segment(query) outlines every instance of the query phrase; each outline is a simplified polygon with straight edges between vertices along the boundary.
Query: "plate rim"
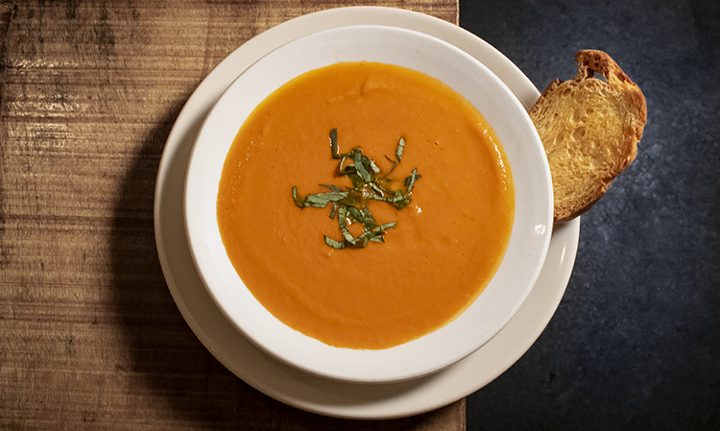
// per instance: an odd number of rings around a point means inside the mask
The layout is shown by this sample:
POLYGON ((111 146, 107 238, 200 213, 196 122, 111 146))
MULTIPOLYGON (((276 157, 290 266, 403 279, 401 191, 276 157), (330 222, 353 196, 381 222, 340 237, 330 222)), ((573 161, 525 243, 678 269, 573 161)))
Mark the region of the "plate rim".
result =
MULTIPOLYGON (((171 247, 165 234, 180 227, 184 233, 184 222, 173 218, 168 204, 177 191, 171 188, 184 173, 178 166, 189 153, 182 145, 191 142, 207 112, 224 90, 242 70, 235 69, 240 64, 250 65, 254 58, 281 44, 323 28, 331 28, 357 24, 384 24, 421 31, 442 39, 477 57, 480 52, 490 56, 481 60, 507 84, 527 109, 539 95, 537 89, 519 69, 500 53, 480 38, 453 24, 422 13, 393 8, 360 6, 325 10, 294 18, 264 32, 244 43, 213 69, 192 94, 179 114, 167 140, 157 175, 154 211, 156 244, 162 269, 174 300, 185 320, 203 345, 228 369, 251 386, 271 397, 300 409, 328 416, 353 419, 386 419, 410 416, 433 410, 458 400, 483 387, 513 365, 539 337, 557 308, 566 288, 573 266, 578 244, 580 220, 576 219, 555 230, 551 242, 552 254, 560 260, 547 262, 542 273, 552 273, 551 295, 541 298, 546 303, 523 314, 518 313, 503 331, 483 348, 448 368, 432 375, 411 381, 387 384, 361 384, 331 381, 289 367, 261 352, 243 352, 250 357, 228 355, 227 340, 218 340, 215 331, 208 331, 198 319, 222 325, 222 316, 217 308, 203 311, 220 316, 198 316, 184 296, 182 281, 192 277, 194 268, 177 269, 178 247, 171 247), (515 326, 528 325, 527 320, 533 320, 533 327, 511 346, 504 343, 502 334, 515 326), (477 366, 488 359, 490 350, 503 353, 505 358, 478 372, 477 366), (248 360, 263 361, 248 368, 248 360), (272 383, 267 380, 269 371, 276 376, 272 383), (337 392, 345 394, 345 399, 336 399, 337 392)), ((542 274, 536 285, 548 281, 542 274)), ((204 285, 196 286, 206 295, 204 285)))

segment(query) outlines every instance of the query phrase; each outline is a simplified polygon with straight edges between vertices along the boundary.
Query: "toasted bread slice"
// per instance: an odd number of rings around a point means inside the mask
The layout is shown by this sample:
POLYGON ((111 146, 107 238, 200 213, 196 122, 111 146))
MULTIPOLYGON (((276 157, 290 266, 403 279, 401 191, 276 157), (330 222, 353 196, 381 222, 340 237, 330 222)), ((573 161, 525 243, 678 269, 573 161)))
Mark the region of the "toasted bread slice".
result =
POLYGON ((604 195, 612 180, 631 164, 637 154, 637 144, 641 138, 646 121, 646 101, 640 89, 605 52, 593 50, 582 50, 574 57, 578 65, 577 76, 569 81, 554 80, 545 90, 530 111, 530 116, 538 131, 547 155, 553 183, 555 223, 559 223, 575 218, 586 211, 604 195), (593 77, 596 72, 605 77, 605 81, 593 77))

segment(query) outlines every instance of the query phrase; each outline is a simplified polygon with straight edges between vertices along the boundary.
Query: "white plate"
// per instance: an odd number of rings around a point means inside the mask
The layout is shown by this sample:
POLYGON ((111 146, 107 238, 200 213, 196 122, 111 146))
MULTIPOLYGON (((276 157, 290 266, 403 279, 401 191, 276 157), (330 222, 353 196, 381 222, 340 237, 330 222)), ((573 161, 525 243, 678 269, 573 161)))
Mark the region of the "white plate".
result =
POLYGON ((569 279, 577 249, 580 223, 578 219, 554 231, 545 264, 535 287, 516 315, 499 334, 479 350, 457 363, 435 374, 406 382, 387 384, 357 384, 327 380, 292 368, 270 357, 241 335, 224 317, 207 293, 193 264, 185 235, 183 219, 183 186, 189 154, 201 124, 211 107, 231 82, 247 67, 266 53, 285 43, 312 32, 341 26, 365 24, 391 25, 427 33, 459 47, 485 64, 513 91, 524 106, 528 109, 540 94, 521 71, 496 50, 472 34, 452 24, 426 15, 397 9, 361 7, 334 9, 303 16, 286 22, 263 33, 242 45, 214 69, 191 96, 178 117, 166 144, 157 177, 155 203, 155 231, 160 261, 171 293, 184 318, 200 340, 217 359, 232 372, 251 386, 278 400, 301 409, 330 416, 360 419, 386 419, 420 414, 449 404, 481 388, 514 364, 536 340, 556 310, 569 279))

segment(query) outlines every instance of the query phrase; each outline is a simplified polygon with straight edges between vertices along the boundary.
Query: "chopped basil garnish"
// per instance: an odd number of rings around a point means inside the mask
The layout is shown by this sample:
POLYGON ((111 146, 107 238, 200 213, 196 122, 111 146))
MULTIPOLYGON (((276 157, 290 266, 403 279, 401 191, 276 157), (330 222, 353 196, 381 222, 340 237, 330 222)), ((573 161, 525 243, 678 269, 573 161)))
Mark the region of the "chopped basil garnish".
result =
POLYGON ((399 210, 407 206, 412 200, 412 192, 416 182, 420 177, 416 167, 404 181, 404 188, 395 190, 390 187, 391 180, 387 177, 401 161, 406 141, 400 137, 394 160, 385 157, 394 164, 388 174, 380 175, 381 171, 374 161, 363 154, 360 148, 356 147, 347 153, 340 153, 339 149, 337 129, 333 129, 329 134, 332 159, 339 159, 338 174, 349 178, 354 185, 343 190, 340 186, 320 184, 331 192, 313 194, 302 198, 298 195, 297 187, 292 187, 292 196, 295 203, 301 209, 307 207, 321 208, 331 204, 330 219, 338 218, 338 224, 344 240, 340 241, 325 236, 325 244, 338 250, 346 248, 365 248, 369 242, 384 242, 385 230, 396 227, 396 221, 378 225, 367 206, 371 200, 387 202, 399 210), (363 225, 363 233, 355 238, 350 231, 349 225, 356 222, 363 225))

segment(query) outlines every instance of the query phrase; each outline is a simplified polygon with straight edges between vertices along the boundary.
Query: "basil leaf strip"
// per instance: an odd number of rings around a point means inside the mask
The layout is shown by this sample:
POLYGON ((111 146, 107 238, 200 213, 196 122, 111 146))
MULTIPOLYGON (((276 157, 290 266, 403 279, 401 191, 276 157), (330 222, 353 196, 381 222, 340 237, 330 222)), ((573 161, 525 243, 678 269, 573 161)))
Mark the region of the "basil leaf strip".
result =
POLYGON ((350 179, 354 187, 345 189, 335 185, 319 184, 331 192, 312 194, 302 198, 298 193, 296 185, 292 189, 292 196, 295 203, 299 208, 312 207, 321 208, 331 204, 330 219, 338 218, 338 226, 343 237, 341 242, 324 235, 324 242, 332 248, 340 250, 347 248, 365 248, 369 242, 384 243, 384 236, 387 229, 395 228, 397 221, 378 225, 367 206, 371 200, 389 203, 399 210, 407 206, 412 200, 412 194, 416 181, 421 178, 416 167, 404 181, 404 189, 393 189, 389 187, 392 181, 388 177, 401 162, 406 143, 404 138, 400 137, 395 154, 395 160, 385 157, 393 166, 384 176, 374 160, 362 154, 360 147, 356 147, 347 153, 340 153, 337 129, 332 129, 329 135, 332 159, 339 160, 337 173, 350 179), (363 232, 356 238, 350 231, 349 225, 356 223, 363 225, 363 232), (344 163, 348 161, 352 161, 348 166, 344 163))

